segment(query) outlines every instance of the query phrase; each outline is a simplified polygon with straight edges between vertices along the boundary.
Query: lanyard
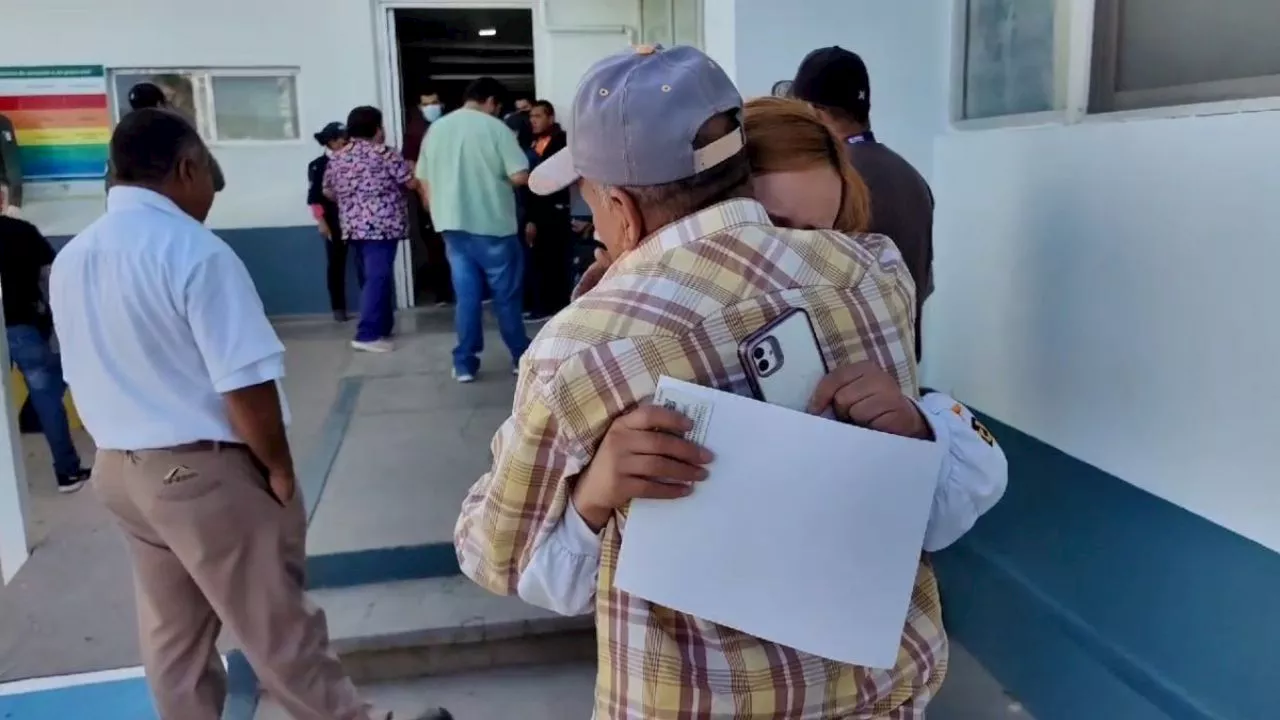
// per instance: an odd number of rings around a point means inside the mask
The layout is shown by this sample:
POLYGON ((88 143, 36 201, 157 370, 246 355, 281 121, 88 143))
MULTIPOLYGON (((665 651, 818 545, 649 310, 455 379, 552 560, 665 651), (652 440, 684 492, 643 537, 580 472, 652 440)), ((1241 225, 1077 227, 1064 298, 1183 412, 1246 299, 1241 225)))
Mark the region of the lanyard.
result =
POLYGON ((850 145, 855 145, 865 143, 877 143, 876 138, 871 130, 866 130, 862 132, 846 138, 846 143, 850 145))

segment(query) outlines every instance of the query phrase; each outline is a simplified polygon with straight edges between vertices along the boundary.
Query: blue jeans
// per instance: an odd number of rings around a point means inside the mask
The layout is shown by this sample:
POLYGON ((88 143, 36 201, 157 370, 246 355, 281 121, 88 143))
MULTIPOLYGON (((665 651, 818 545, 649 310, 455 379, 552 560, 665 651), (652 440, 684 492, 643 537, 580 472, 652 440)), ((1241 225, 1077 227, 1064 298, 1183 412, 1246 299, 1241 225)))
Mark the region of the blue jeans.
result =
POLYGON ((81 460, 73 443, 64 402, 67 386, 64 380, 59 356, 53 352, 48 342, 37 327, 27 325, 7 327, 7 337, 11 362, 19 369, 28 388, 29 397, 53 456, 55 472, 60 477, 71 476, 81 470, 81 460))
POLYGON ((391 337, 394 326, 395 299, 394 264, 400 240, 356 240, 351 243, 357 250, 365 279, 361 292, 360 317, 355 338, 358 342, 369 342, 391 337))
POLYGON ((530 342, 522 318, 523 268, 523 248, 517 235, 501 237, 477 235, 460 231, 443 231, 456 297, 455 321, 458 343, 453 353, 454 369, 461 374, 474 374, 479 368, 478 354, 483 350, 482 301, 486 286, 492 292, 493 309, 497 318, 502 337, 517 364, 530 342))

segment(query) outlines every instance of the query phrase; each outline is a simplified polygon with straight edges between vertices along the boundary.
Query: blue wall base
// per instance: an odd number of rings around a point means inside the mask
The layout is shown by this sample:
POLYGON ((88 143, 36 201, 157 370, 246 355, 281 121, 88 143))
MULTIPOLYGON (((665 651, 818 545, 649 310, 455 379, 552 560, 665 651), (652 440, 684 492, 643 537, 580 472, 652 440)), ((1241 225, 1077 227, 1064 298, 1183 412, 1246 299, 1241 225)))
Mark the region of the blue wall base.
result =
POLYGON ((1280 555, 1057 450, 993 419, 985 418, 1009 457, 1011 473, 1007 496, 962 542, 935 557, 948 630, 1040 720, 1260 720, 1280 717, 1280 618, 1271 607, 1280 595, 1280 555))
MULTIPOLYGON (((327 290, 327 255, 324 240, 313 225, 274 228, 213 229, 242 259, 254 281, 268 315, 329 314, 331 310, 327 290)), ((358 308, 360 297, 355 272, 356 252, 348 251, 346 303, 349 311, 358 308)), ((50 237, 51 243, 57 250, 71 240, 69 236, 50 237)))
MULTIPOLYGON (((327 289, 327 258, 325 242, 314 226, 250 229, 214 230, 243 260, 255 283, 268 316, 331 313, 327 289)), ((359 307, 359 294, 355 273, 356 253, 349 248, 347 263, 347 280, 346 301, 349 311, 359 307)))
POLYGON ((455 576, 461 574, 455 548, 452 543, 436 543, 412 546, 384 548, 311 556, 307 557, 307 586, 310 590, 340 588, 379 583, 455 576))

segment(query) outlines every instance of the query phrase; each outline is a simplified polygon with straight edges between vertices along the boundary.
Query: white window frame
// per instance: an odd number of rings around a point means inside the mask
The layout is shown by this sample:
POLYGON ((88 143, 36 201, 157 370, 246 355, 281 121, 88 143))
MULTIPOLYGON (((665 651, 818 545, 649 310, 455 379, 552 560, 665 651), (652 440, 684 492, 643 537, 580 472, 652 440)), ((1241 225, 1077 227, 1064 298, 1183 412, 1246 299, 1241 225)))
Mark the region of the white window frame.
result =
MULTIPOLYGON (((1114 65, 1118 47, 1118 38, 1112 38, 1107 46, 1095 48, 1095 21, 1097 11, 1119 12, 1116 0, 1057 0, 1067 6, 1065 27, 1058 30, 1061 65, 1059 71, 1060 110, 975 119, 963 118, 967 54, 967 22, 968 0, 952 0, 950 20, 952 48, 949 78, 950 98, 950 132, 960 132, 1008 128, 1172 118, 1280 110, 1280 77, 1254 78, 1146 91, 1142 93, 1184 93, 1185 104, 1106 111, 1091 113, 1089 109, 1094 87, 1114 87, 1114 65), (1241 83, 1271 82, 1274 78, 1276 96, 1231 100, 1213 100, 1207 98, 1220 97, 1225 87, 1241 83), (1101 66, 1104 70, 1107 63, 1111 68, 1109 75, 1095 70, 1101 66), (1094 63, 1094 51, 1103 54, 1098 58, 1107 62, 1094 63)), ((1118 29, 1118 23, 1113 21, 1106 27, 1118 29)))
POLYGON ((241 147, 301 145, 305 143, 304 122, 302 116, 302 85, 300 67, 229 67, 216 67, 114 67, 108 69, 108 84, 112 109, 113 122, 118 122, 123 115, 121 105, 123 99, 116 96, 115 78, 119 75, 145 75, 170 74, 191 75, 197 114, 197 129, 210 147, 241 147), (298 136, 294 138, 278 139, 218 139, 213 81, 215 77, 260 78, 275 79, 286 77, 293 80, 295 109, 298 136))

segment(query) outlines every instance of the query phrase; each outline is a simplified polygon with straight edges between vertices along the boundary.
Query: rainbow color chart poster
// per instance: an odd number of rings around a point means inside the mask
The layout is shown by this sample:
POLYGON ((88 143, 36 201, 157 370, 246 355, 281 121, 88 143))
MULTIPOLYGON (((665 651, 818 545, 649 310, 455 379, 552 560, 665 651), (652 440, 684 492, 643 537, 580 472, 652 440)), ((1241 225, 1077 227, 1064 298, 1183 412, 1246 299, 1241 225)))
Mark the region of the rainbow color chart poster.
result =
POLYGON ((105 68, 101 66, 30 66, 26 67, 0 67, 0 112, 10 120, 16 131, 23 173, 27 181, 45 181, 100 178, 105 177, 111 128, 105 68))

